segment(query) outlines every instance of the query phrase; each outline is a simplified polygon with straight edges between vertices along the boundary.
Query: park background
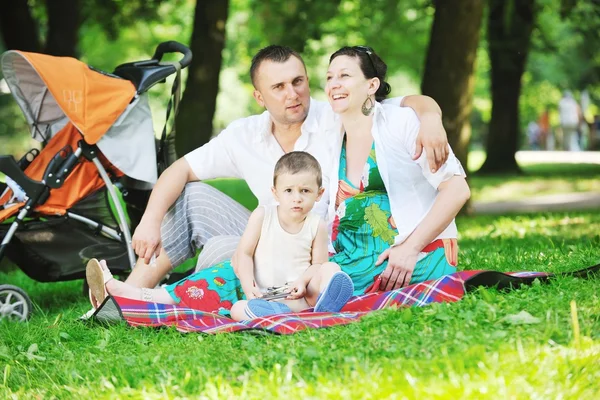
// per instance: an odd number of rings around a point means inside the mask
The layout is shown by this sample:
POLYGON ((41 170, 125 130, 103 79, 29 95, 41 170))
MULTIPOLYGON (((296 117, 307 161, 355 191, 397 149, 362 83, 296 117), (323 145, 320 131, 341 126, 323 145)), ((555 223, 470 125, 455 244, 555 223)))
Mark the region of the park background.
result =
MULTIPOLYGON (((461 269, 529 270, 565 272, 599 263, 600 257, 600 163, 597 152, 559 153, 527 152, 526 126, 549 107, 552 130, 560 137, 557 104, 566 88, 579 99, 585 89, 590 95, 590 106, 584 111, 588 123, 600 111, 600 2, 593 0, 368 0, 134 0, 126 1, 76 0, 30 1, 3 1, 0 16, 0 50, 19 49, 78 58, 96 68, 111 72, 117 64, 151 57, 157 44, 172 39, 190 46, 195 56, 184 76, 185 88, 174 144, 179 156, 206 142, 234 119, 262 111, 253 101, 248 72, 252 55, 263 46, 274 43, 292 46, 305 57, 313 96, 320 99, 329 55, 342 45, 370 45, 386 60, 393 96, 420 93, 432 96, 440 104, 451 145, 468 170, 473 193, 473 215, 459 217, 461 269)), ((600 305, 596 282, 561 277, 549 284, 517 289, 509 294, 484 289, 455 304, 436 305, 422 309, 381 311, 353 326, 306 332, 290 337, 258 337, 247 335, 200 336, 115 326, 110 328, 90 327, 73 320, 89 308, 81 293, 81 281, 45 284, 31 281, 5 261, 0 267, 0 283, 14 283, 28 290, 37 308, 28 324, 0 323, 0 395, 11 397, 103 398, 250 397, 272 398, 294 395, 305 397, 492 397, 592 398, 599 393, 600 305)), ((32 146, 21 111, 0 82, 0 153, 20 156, 32 146)), ((162 130, 168 87, 161 84, 150 91, 156 131, 162 130)))

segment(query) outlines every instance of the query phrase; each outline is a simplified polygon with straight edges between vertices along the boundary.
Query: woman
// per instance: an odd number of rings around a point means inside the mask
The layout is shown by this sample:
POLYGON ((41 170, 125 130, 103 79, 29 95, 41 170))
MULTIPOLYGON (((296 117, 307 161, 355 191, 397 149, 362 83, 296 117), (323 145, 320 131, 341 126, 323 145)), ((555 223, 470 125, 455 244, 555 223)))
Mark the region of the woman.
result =
POLYGON ((379 104, 392 90, 384 79, 388 68, 369 46, 343 47, 331 56, 327 77, 326 93, 333 110, 339 117, 336 128, 340 133, 335 144, 340 153, 331 176, 329 214, 331 233, 331 250, 337 253, 329 258, 350 275, 354 283, 356 295, 373 290, 388 290, 454 273, 457 261, 457 233, 454 217, 469 198, 470 193, 462 167, 452 152, 443 167, 434 174, 429 170, 424 155, 416 161, 411 160, 420 123, 412 110, 379 104), (400 126, 403 133, 397 134, 400 126))

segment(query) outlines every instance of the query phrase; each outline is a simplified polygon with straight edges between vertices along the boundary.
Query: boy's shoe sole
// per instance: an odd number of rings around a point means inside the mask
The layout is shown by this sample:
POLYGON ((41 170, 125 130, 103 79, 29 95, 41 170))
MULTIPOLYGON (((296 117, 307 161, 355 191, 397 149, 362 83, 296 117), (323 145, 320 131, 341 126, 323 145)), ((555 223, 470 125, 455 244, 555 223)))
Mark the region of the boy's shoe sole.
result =
POLYGON ((346 272, 339 271, 334 274, 327 286, 320 295, 314 308, 314 312, 339 312, 353 295, 354 287, 352 280, 346 272))

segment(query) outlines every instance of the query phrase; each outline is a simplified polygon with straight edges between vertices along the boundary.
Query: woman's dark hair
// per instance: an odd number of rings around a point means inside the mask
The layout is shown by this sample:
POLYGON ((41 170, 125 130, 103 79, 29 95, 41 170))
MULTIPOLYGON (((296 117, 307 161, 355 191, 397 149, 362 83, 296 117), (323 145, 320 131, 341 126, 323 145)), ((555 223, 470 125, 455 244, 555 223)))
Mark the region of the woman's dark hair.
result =
POLYGON ((330 64, 337 56, 346 56, 358 58, 360 67, 365 77, 369 79, 376 77, 380 79, 380 86, 375 94, 375 99, 378 101, 382 101, 388 96, 391 91, 391 86, 385 80, 387 72, 387 66, 375 52, 372 48, 365 46, 356 46, 350 47, 346 46, 338 50, 331 55, 329 62, 330 64))

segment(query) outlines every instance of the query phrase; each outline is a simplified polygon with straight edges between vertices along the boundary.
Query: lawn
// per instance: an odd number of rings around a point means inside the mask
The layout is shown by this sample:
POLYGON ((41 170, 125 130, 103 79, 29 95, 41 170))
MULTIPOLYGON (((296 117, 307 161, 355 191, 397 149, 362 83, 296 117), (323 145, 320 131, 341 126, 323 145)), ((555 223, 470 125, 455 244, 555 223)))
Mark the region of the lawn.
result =
MULTIPOLYGON (((76 318, 90 308, 81 292, 81 281, 46 284, 31 281, 18 270, 0 274, 0 282, 16 284, 26 289, 36 304, 35 314, 27 324, 0 321, 0 398, 283 398, 482 398, 566 398, 591 399, 600 396, 600 278, 585 280, 565 277, 504 293, 489 289, 471 293, 458 303, 434 305, 422 308, 382 310, 348 326, 306 331, 290 336, 257 335, 246 333, 211 336, 179 333, 173 330, 134 329, 122 324, 106 327, 77 322, 76 318)), ((556 272, 570 271, 600 263, 600 210, 499 216, 467 216, 458 219, 461 246, 459 260, 461 269, 530 270, 556 272)), ((482 179, 481 187, 493 187, 482 179)), ((507 182, 522 178, 503 178, 507 182)))

